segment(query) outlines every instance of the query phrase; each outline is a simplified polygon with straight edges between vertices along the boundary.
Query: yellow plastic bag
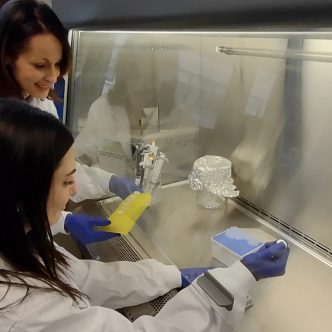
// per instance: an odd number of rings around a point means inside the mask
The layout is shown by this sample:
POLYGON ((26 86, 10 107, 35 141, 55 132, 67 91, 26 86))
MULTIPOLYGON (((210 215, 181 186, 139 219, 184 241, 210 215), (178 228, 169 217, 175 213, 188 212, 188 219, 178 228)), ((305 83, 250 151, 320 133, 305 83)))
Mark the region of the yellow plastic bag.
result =
POLYGON ((101 227, 105 231, 114 232, 112 233, 128 234, 138 219, 143 213, 150 204, 152 199, 151 193, 134 193, 129 195, 126 199, 122 201, 116 210, 110 215, 109 219, 112 223, 109 225, 101 227))

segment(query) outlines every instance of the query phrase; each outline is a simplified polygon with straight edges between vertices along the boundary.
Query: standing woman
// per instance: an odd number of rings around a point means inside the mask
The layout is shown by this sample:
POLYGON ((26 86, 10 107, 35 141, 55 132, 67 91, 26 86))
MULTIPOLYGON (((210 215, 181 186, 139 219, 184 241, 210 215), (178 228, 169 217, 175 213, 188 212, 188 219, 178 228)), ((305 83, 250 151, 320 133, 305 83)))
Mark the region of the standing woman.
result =
MULTIPOLYGON (((57 98, 54 89, 54 83, 70 70, 72 59, 70 46, 67 40, 67 34, 64 27, 50 7, 44 3, 33 0, 10 0, 0 8, 0 97, 14 97, 26 101, 58 118, 53 100, 57 98)), ((78 162, 76 166, 77 171, 78 193, 72 198, 75 202, 90 198, 99 198, 112 192, 123 198, 139 188, 131 181, 126 178, 120 177, 97 168, 83 168, 78 162)), ((94 231, 93 226, 104 225, 109 221, 84 216, 68 214, 64 212, 57 225, 53 228, 54 232, 68 232, 79 241, 85 244, 105 240, 114 236, 112 233, 94 231)))

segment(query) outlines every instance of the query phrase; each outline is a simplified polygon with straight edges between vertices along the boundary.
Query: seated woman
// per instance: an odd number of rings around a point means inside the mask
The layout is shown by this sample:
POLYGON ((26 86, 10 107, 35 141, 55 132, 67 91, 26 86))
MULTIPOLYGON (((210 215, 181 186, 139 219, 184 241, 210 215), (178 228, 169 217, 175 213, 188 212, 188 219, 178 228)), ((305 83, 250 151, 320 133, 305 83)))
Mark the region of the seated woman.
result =
MULTIPOLYGON (((53 242, 51 230, 51 226, 57 223, 68 200, 76 192, 75 175, 75 154, 72 135, 61 122, 54 117, 23 102, 11 99, 0 99, 0 149, 2 159, 0 165, 0 320, 1 331, 21 332, 26 331, 32 332, 43 331, 51 332, 60 331, 106 332, 117 331, 220 331, 225 324, 221 316, 200 296, 191 285, 181 291, 154 317, 142 316, 134 322, 129 321, 114 309, 143 303, 164 294, 170 290, 181 286, 181 273, 175 266, 165 265, 151 259, 134 262, 105 263, 87 260, 79 260, 53 242)), ((238 262, 233 266, 225 270, 224 275, 235 282, 239 279, 240 286, 254 284, 256 279, 284 274, 288 251, 278 254, 269 252, 263 247, 263 251, 255 254, 245 263, 238 262)))

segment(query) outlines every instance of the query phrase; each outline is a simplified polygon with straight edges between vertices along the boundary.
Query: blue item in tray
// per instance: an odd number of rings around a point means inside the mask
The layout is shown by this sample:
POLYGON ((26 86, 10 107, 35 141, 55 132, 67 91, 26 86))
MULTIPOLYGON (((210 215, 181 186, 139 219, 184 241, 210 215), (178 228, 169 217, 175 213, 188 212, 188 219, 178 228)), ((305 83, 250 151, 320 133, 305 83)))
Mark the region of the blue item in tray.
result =
POLYGON ((213 239, 226 248, 230 250, 239 256, 243 256, 257 248, 261 246, 263 243, 257 240, 252 236, 238 227, 232 227, 223 232, 218 234, 213 237, 213 239))

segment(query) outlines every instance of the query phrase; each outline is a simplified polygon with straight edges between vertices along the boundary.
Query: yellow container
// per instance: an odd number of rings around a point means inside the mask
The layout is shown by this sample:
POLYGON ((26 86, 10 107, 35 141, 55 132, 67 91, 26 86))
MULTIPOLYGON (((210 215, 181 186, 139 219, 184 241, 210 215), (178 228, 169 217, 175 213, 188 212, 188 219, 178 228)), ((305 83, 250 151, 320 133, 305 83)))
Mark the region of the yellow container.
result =
POLYGON ((116 210, 110 215, 109 219, 112 223, 109 225, 101 227, 105 231, 114 232, 112 233, 128 234, 138 219, 143 213, 146 208, 150 205, 152 198, 151 193, 134 193, 129 195, 126 199, 122 201, 116 210))

